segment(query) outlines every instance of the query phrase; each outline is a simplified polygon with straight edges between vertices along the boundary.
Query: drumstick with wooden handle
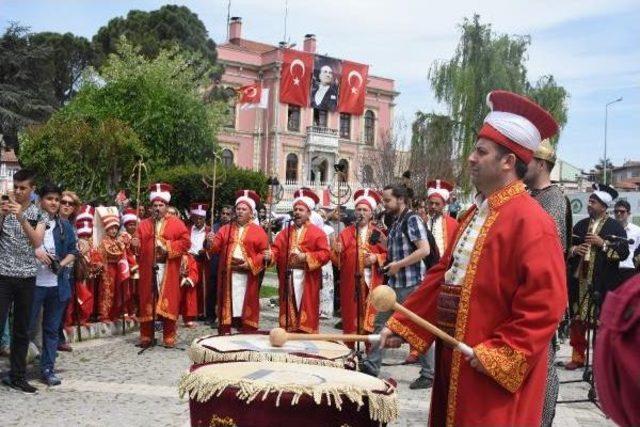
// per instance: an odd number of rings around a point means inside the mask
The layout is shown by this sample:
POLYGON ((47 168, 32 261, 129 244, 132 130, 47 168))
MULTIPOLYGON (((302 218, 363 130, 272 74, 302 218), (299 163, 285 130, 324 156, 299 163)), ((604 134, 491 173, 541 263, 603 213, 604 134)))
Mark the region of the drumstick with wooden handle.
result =
POLYGON ((464 343, 457 340, 436 326, 422 318, 402 305, 397 302, 395 290, 385 285, 380 285, 373 289, 370 296, 372 304, 377 311, 386 312, 384 311, 394 310, 402 313, 419 326, 425 329, 451 346, 456 348, 464 354, 470 357, 474 356, 473 349, 464 343))
POLYGON ((314 334, 292 333, 287 332, 284 328, 275 328, 270 331, 269 338, 270 344, 275 347, 281 347, 288 341, 313 340, 325 340, 349 342, 360 341, 367 341, 373 343, 377 343, 381 339, 379 335, 334 334, 314 334))

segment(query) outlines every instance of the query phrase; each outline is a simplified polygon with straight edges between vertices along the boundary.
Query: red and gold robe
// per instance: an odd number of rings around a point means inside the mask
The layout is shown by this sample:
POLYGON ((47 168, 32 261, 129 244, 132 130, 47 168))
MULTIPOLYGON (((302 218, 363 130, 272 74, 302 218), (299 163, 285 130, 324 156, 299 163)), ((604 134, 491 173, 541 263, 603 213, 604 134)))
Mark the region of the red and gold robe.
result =
POLYGON ((76 322, 82 325, 86 325, 94 309, 93 283, 99 275, 102 267, 102 261, 97 249, 93 247, 92 238, 79 238, 77 245, 79 257, 76 261, 74 273, 74 284, 75 290, 73 294, 74 302, 67 305, 65 326, 75 326, 76 322), (99 259, 98 266, 94 263, 99 259))
POLYGON ((339 255, 336 251, 332 251, 332 261, 338 267, 340 274, 340 298, 343 329, 345 334, 355 333, 360 334, 371 333, 374 329, 373 323, 376 311, 368 302, 368 297, 370 290, 383 283, 384 278, 382 268, 386 260, 386 248, 379 242, 374 245, 369 244, 372 232, 376 230, 382 234, 378 228, 370 224, 364 233, 361 229, 360 240, 360 245, 357 249, 355 226, 352 225, 346 228, 340 233, 338 241, 343 249, 339 255), (360 299, 357 303, 361 306, 360 317, 360 325, 361 329, 357 332, 356 280, 356 264, 360 271, 360 299), (364 258, 367 253, 376 255, 376 263, 365 269, 364 258), (356 262, 356 252, 359 248, 359 260, 356 262))
POLYGON ((233 301, 234 287, 241 284, 232 282, 235 275, 236 280, 246 282, 241 312, 242 329, 246 331, 259 329, 259 275, 264 267, 264 253, 269 247, 268 238, 263 228, 253 222, 249 222, 243 227, 239 227, 236 223, 223 225, 215 235, 213 243, 209 251, 213 254, 219 254, 219 261, 217 273, 217 291, 219 334, 226 334, 230 332, 234 317, 239 317, 234 314, 233 306, 239 307, 240 301, 233 301), (233 267, 235 257, 235 264, 241 260, 247 263, 249 270, 239 270, 233 267))
POLYGON ((427 217, 425 224, 434 237, 439 250, 439 255, 442 256, 455 238, 456 232, 459 224, 456 219, 447 214, 439 215, 436 219, 432 221, 431 217, 427 217))
MULTIPOLYGON (((486 374, 476 371, 457 351, 436 342, 436 376, 433 388, 430 416, 430 425, 540 426, 547 374, 548 345, 567 304, 566 277, 562 247, 553 221, 537 202, 527 194, 521 181, 516 181, 491 195, 482 205, 472 207, 463 217, 454 243, 445 253, 440 262, 429 271, 420 287, 403 303, 406 307, 473 348, 476 356, 486 370, 486 374), (458 263, 466 257, 468 262, 458 263)), ((435 338, 399 313, 388 321, 388 326, 420 351, 426 351, 435 338)))
POLYGON ((124 309, 126 314, 135 315, 136 311, 136 307, 134 295, 138 295, 136 290, 139 277, 138 267, 139 269, 136 252, 131 246, 131 240, 133 236, 126 231, 122 231, 118 237, 119 240, 125 244, 125 258, 128 265, 130 277, 124 288, 125 296, 125 304, 124 309))
POLYGON ((104 236, 98 248, 103 262, 103 268, 101 277, 99 297, 99 321, 112 321, 120 316, 123 306, 124 296, 123 294, 126 283, 129 278, 129 272, 128 265, 126 260, 125 245, 121 240, 105 235, 104 236))
POLYGON ((321 267, 330 260, 330 252, 326 235, 323 230, 308 222, 298 229, 293 225, 285 229, 278 234, 271 248, 273 255, 273 262, 277 264, 279 283, 279 320, 280 326, 286 328, 291 332, 317 333, 319 326, 319 293, 322 281, 321 267), (289 281, 287 277, 287 239, 289 239, 288 247, 289 253, 298 252, 307 254, 304 265, 291 265, 293 271, 289 281), (298 296, 301 300, 299 309, 297 306, 295 290, 295 283, 299 277, 303 294, 298 296), (288 292, 288 304, 285 298, 285 288, 288 292), (287 317, 287 306, 289 309, 287 317))
MULTIPOLYGON (((159 294, 156 306, 156 314, 170 320, 175 321, 179 315, 180 293, 179 285, 180 277, 180 264, 182 255, 186 253, 190 246, 189 230, 180 219, 170 216, 166 216, 160 222, 158 227, 157 240, 167 251, 164 276, 159 284, 159 294)), ((153 321, 152 269, 154 264, 155 251, 154 238, 154 221, 151 217, 141 221, 136 232, 140 240, 139 269, 140 278, 138 287, 139 299, 139 321, 144 322, 153 321)))
POLYGON ((200 315, 204 315, 205 305, 205 297, 209 297, 203 287, 208 279, 210 271, 209 264, 209 260, 204 252, 200 252, 203 248, 203 244, 207 236, 210 232, 210 227, 205 225, 202 231, 202 242, 194 240, 194 234, 195 226, 192 226, 190 232, 191 247, 188 253, 183 256, 181 272, 181 314, 185 323, 200 315))

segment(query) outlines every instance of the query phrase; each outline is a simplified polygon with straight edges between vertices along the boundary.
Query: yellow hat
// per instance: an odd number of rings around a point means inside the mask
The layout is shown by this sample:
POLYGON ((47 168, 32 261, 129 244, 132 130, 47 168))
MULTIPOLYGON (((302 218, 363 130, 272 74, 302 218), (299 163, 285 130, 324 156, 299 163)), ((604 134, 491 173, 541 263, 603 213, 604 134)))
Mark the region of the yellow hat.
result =
POLYGON ((549 162, 555 164, 556 160, 556 154, 554 149, 551 144, 549 139, 544 139, 540 144, 538 148, 535 152, 533 156, 535 158, 548 161, 549 162))

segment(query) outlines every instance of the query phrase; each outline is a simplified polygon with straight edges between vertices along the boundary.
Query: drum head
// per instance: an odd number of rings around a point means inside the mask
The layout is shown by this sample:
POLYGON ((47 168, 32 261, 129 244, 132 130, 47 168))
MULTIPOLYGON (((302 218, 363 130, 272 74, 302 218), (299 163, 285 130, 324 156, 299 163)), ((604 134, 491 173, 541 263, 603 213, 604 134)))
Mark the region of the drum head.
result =
POLYGON ((276 362, 244 362, 194 366, 191 371, 182 378, 180 384, 181 396, 188 394, 193 404, 212 402, 221 407, 232 405, 234 402, 220 402, 224 399, 239 400, 247 405, 269 399, 273 400, 276 408, 282 407, 282 411, 291 411, 293 407, 299 404, 306 405, 308 411, 315 411, 319 407, 342 411, 344 405, 357 412, 366 411, 369 420, 382 423, 387 423, 396 419, 398 413, 395 386, 388 382, 362 373, 330 367, 276 362))
POLYGON ((348 347, 341 343, 329 341, 290 341, 281 347, 274 347, 270 345, 269 336, 264 334, 237 334, 221 336, 215 335, 198 338, 193 341, 189 351, 189 356, 194 364, 230 362, 235 361, 250 361, 259 362, 263 361, 288 362, 337 367, 344 367, 345 362, 352 352, 348 347))

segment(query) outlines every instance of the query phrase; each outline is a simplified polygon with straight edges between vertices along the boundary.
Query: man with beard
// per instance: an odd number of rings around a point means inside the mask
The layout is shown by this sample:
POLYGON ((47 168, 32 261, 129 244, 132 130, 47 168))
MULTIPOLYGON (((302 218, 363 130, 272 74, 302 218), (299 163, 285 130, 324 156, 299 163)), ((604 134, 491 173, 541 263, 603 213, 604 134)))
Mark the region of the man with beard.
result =
MULTIPOLYGON (((544 139, 534 154, 532 161, 528 164, 527 171, 523 180, 527 186, 530 194, 554 220, 564 252, 571 243, 567 240, 570 235, 572 218, 569 201, 558 186, 551 183, 550 174, 555 164, 556 158, 555 152, 548 139, 544 139)), ((541 426, 551 426, 555 415, 555 408, 559 390, 559 381, 554 361, 556 351, 555 334, 549 349, 547 383, 541 426)))
POLYGON ((356 221, 340 233, 339 238, 335 241, 331 259, 338 268, 340 279, 341 311, 344 334, 364 334, 373 332, 374 326, 375 309, 369 304, 368 297, 370 290, 383 283, 383 273, 382 269, 386 260, 386 249, 381 242, 382 232, 372 224, 373 212, 381 201, 380 194, 370 189, 360 189, 354 193, 356 221))
POLYGON ((175 347, 176 341, 176 322, 179 314, 180 292, 180 266, 182 257, 188 250, 190 246, 189 231, 181 220, 176 216, 168 215, 168 204, 171 199, 171 186, 164 183, 150 185, 151 217, 141 221, 134 237, 131 241, 131 246, 139 251, 139 272, 140 276, 138 290, 139 296, 140 346, 144 348, 151 345, 154 332, 153 301, 155 291, 158 296, 156 303, 155 313, 163 321, 163 339, 165 347, 175 347), (157 271, 152 271, 155 266, 157 271))
POLYGON ((587 329, 593 326, 598 319, 593 317, 597 314, 596 310, 602 303, 607 292, 616 288, 619 284, 619 263, 629 255, 629 248, 626 241, 616 239, 616 237, 627 239, 626 233, 621 224, 607 215, 607 209, 618 195, 616 190, 607 185, 597 183, 593 185, 594 192, 589 196, 587 209, 589 217, 577 222, 573 229, 574 240, 569 252, 570 294, 570 309, 572 317, 570 329, 570 343, 572 347, 572 360, 563 367, 568 370, 574 370, 584 366, 585 353, 589 344, 586 339, 587 329))
POLYGON ((562 250, 553 220, 527 192, 521 180, 541 140, 553 136, 559 128, 552 116, 528 98, 498 89, 488 94, 487 103, 491 111, 485 118, 474 149, 468 159, 471 181, 478 190, 474 205, 463 215, 455 240, 436 266, 430 269, 420 287, 408 297, 404 306, 474 349, 472 356, 463 356, 461 352, 451 348, 400 313, 395 314, 381 333, 381 346, 401 344, 395 333, 423 352, 436 341, 436 371, 430 409, 430 425, 540 425, 547 374, 548 346, 566 307, 566 278, 562 250))
POLYGON ((257 331, 259 324, 259 276, 264 267, 264 253, 268 248, 268 238, 262 227, 253 221, 255 208, 260 201, 258 194, 251 190, 241 190, 236 193, 235 220, 221 227, 216 234, 209 237, 209 253, 220 254, 217 279, 218 323, 219 335, 230 334, 233 326, 241 332, 248 332, 257 331))
POLYGON ((311 212, 319 201, 318 197, 311 189, 303 188, 294 192, 293 213, 293 225, 286 226, 278 235, 270 250, 266 251, 265 256, 266 261, 277 265, 279 282, 279 320, 280 326, 291 332, 317 333, 319 328, 319 293, 322 280, 320 268, 330 260, 330 252, 326 235, 323 230, 309 222, 311 212))
POLYGON ((432 234, 435 240, 440 255, 442 256, 454 237, 459 223, 452 217, 448 215, 444 215, 444 209, 448 202, 450 194, 453 189, 453 184, 443 180, 437 179, 427 182, 427 200, 428 204, 427 208, 428 216, 426 223, 427 228, 432 234))

